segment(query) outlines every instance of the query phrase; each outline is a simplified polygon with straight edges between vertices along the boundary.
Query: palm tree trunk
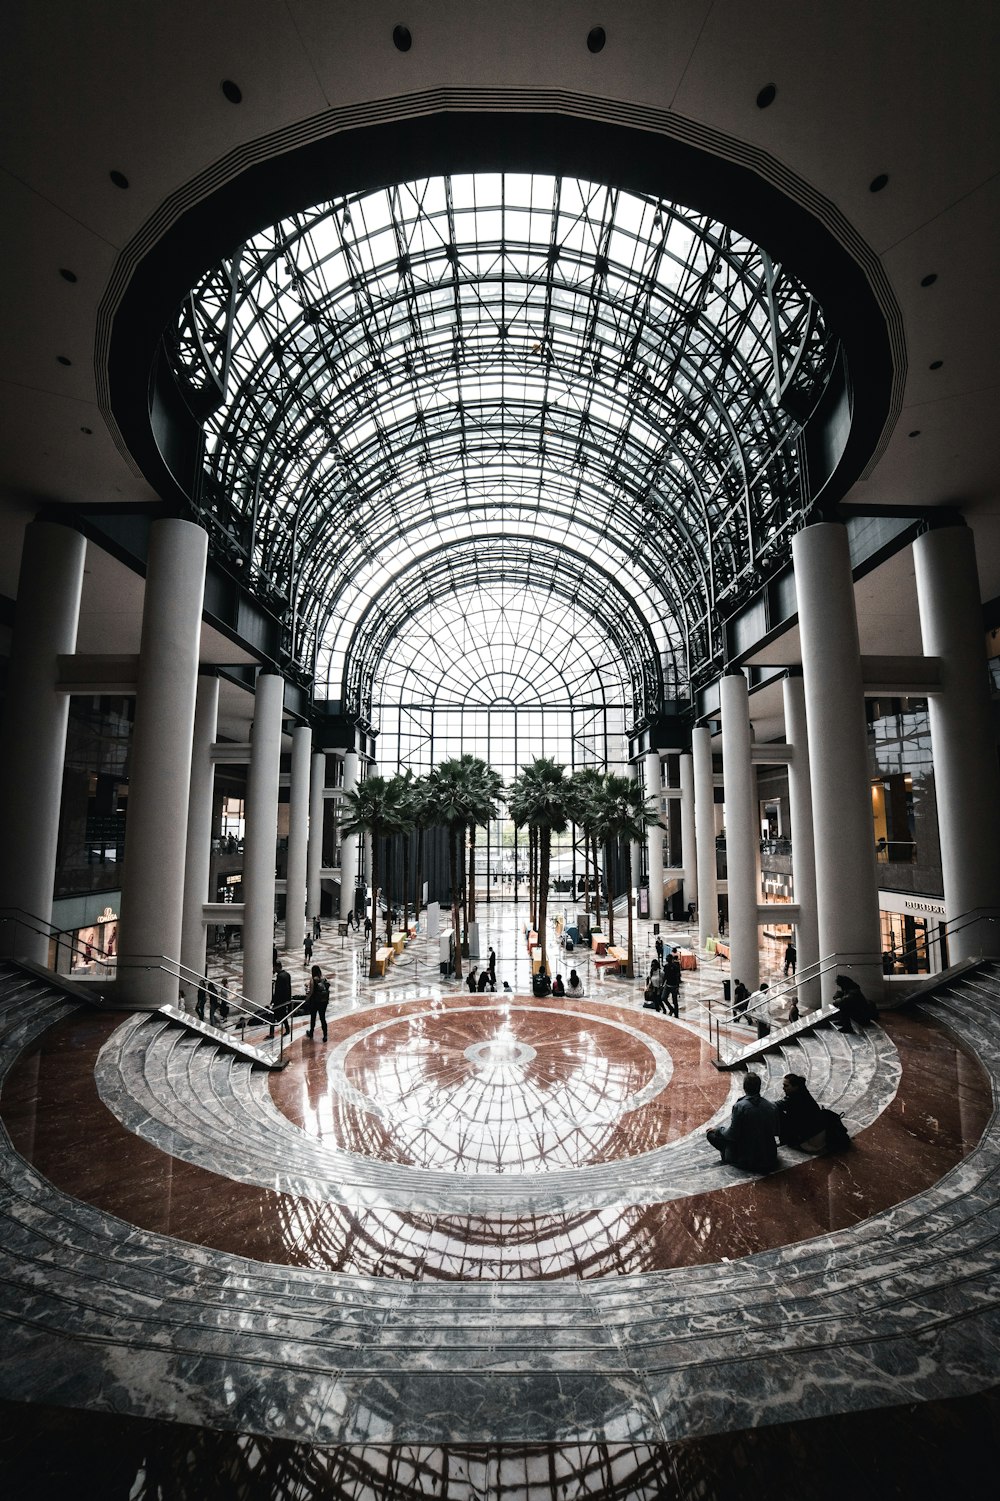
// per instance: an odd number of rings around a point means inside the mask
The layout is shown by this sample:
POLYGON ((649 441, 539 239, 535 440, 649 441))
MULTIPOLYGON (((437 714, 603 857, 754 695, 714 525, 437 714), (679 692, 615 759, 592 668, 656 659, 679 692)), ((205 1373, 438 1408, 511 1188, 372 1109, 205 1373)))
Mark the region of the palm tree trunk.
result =
POLYGON ((613 850, 609 841, 605 847, 605 867, 607 876, 608 924, 609 946, 614 945, 614 924, 612 880, 612 870, 613 850))
POLYGON ((529 920, 531 928, 537 931, 536 912, 534 898, 534 879, 533 875, 534 857, 534 832, 529 825, 528 830, 528 842, 527 879, 529 910, 529 920))
POLYGON ((462 952, 464 957, 468 957, 469 951, 469 923, 467 877, 467 846, 465 834, 466 830, 463 824, 460 851, 460 869, 459 873, 463 929, 462 934, 462 952))
POLYGON ((385 842, 384 853, 385 875, 386 933, 387 943, 391 944, 392 933, 393 929, 391 880, 393 863, 392 856, 394 852, 394 840, 387 837, 385 842))
POLYGON ((470 823, 469 858, 468 904, 469 923, 475 922, 475 890, 476 868, 476 825, 470 823))
POLYGON ((540 853, 539 894, 539 936, 541 948, 541 964, 543 973, 548 974, 546 945, 547 937, 547 902, 550 859, 551 831, 547 828, 538 831, 541 846, 540 853))
POLYGON ((409 833, 404 833, 403 838, 403 920, 402 925, 403 931, 407 931, 408 924, 409 892, 408 878, 410 873, 411 841, 409 833))
POLYGON ((628 890, 627 925, 627 978, 634 978, 633 937, 633 892, 630 878, 628 890))
POLYGON ((424 831, 421 827, 417 832, 416 880, 414 894, 414 901, 415 913, 418 920, 422 909, 421 895, 422 891, 423 858, 424 848, 424 831))
POLYGON ((377 898, 378 860, 378 839, 373 835, 371 842, 371 876, 373 897, 372 902, 372 917, 369 978, 374 980, 377 976, 376 955, 378 943, 378 930, 377 913, 375 906, 377 898))
POLYGON ((594 909, 595 917, 594 927, 600 930, 601 893, 600 872, 598 859, 597 836, 592 834, 590 842, 592 849, 594 879, 595 889, 595 905, 594 909))
POLYGON ((462 946, 460 940, 459 922, 460 916, 460 892, 458 868, 458 831, 454 825, 450 825, 448 829, 453 928, 455 947, 455 974, 457 979, 462 980, 462 946))

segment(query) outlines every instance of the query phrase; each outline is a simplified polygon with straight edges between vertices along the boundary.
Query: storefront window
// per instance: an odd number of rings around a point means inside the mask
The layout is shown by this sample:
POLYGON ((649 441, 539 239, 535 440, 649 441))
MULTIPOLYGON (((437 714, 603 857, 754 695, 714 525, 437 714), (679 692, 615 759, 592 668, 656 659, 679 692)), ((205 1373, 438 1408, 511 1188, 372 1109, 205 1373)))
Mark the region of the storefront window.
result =
POLYGON ((874 845, 880 873, 880 887, 930 896, 941 895, 940 853, 928 708, 926 698, 867 700, 869 754, 874 845))

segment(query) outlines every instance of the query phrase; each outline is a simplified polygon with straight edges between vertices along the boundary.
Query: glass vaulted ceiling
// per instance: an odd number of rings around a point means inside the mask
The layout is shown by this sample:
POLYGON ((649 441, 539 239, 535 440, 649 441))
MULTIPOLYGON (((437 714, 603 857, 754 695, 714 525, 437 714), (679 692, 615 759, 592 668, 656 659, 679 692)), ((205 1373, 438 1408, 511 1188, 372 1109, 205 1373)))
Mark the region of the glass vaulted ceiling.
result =
POLYGON ((766 252, 723 224, 672 203, 573 178, 494 173, 424 179, 326 202, 263 231, 205 276, 186 301, 170 340, 176 376, 206 429, 207 476, 199 504, 215 550, 288 620, 288 655, 316 675, 316 693, 370 718, 401 671, 397 643, 450 599, 494 621, 495 662, 477 661, 485 683, 512 672, 505 588, 529 592, 533 623, 549 621, 561 652, 567 629, 586 616, 605 656, 592 670, 619 679, 629 715, 639 719, 719 664, 722 621, 782 558, 804 511, 797 446, 800 429, 822 393, 838 350, 810 293, 766 252))

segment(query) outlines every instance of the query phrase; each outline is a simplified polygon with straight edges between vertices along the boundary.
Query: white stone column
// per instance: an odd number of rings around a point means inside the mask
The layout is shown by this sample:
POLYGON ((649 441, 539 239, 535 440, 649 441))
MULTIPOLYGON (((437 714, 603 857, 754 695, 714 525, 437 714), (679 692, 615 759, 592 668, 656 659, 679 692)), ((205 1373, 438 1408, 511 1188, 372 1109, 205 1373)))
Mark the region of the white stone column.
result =
POLYGON ((181 958, 185 875, 192 754, 207 547, 206 532, 193 523, 169 517, 152 523, 147 564, 134 728, 131 749, 118 972, 122 996, 136 1006, 154 1006, 177 999, 173 985, 148 965, 181 958))
POLYGON ((662 802, 661 782, 662 776, 659 752, 652 751, 645 754, 645 775, 647 799, 657 814, 657 823, 647 830, 647 853, 649 877, 649 918, 655 922, 663 919, 663 896, 664 874, 663 845, 664 830, 660 818, 662 802))
POLYGON ((812 819, 812 800, 803 678, 793 674, 782 681, 786 741, 792 752, 788 767, 794 900, 800 911, 795 927, 798 975, 798 995, 800 1011, 816 1009, 821 1003, 821 987, 817 978, 802 978, 804 971, 817 964, 820 958, 816 902, 815 852, 812 819))
POLYGON ((881 997, 883 984, 876 870, 862 670, 848 541, 844 525, 826 522, 809 525, 792 539, 809 750, 815 844, 818 931, 821 960, 835 959, 835 967, 823 976, 823 998, 831 996, 838 970, 849 974, 874 1001, 881 997))
POLYGON ((198 677, 192 751, 187 830, 181 960, 186 969, 200 976, 205 975, 206 953, 206 928, 203 916, 204 903, 215 895, 209 893, 212 821, 215 777, 215 764, 210 752, 217 736, 219 691, 219 680, 215 673, 198 677))
POLYGON ((730 954, 732 982, 740 979, 751 992, 757 989, 759 977, 758 905, 761 897, 758 870, 759 830, 756 770, 751 758, 751 735, 747 682, 742 673, 727 673, 720 681, 721 698, 730 954))
MULTIPOLYGON (((342 838, 341 852, 340 919, 345 922, 349 912, 353 910, 356 889, 358 878, 358 835, 352 835, 342 838)), ((347 752, 344 758, 344 775, 343 784, 345 793, 356 792, 358 784, 358 754, 352 750, 347 752)))
POLYGON ((684 896, 685 902, 698 892, 698 859, 696 841, 694 778, 694 767, 692 753, 686 752, 679 757, 679 773, 681 796, 680 825, 684 896))
MULTIPOLYGON (((68 696, 58 691, 58 657, 75 652, 86 548, 82 534, 56 523, 34 520, 25 529, 6 694, 6 706, 0 746, 0 798, 4 801, 0 845, 0 907, 19 908, 49 925, 51 918, 69 703, 68 696)), ((48 936, 20 929, 13 951, 43 965, 48 963, 48 936)))
MULTIPOLYGON (((639 842, 632 840, 629 849, 630 861, 629 866, 630 880, 628 894, 628 901, 633 904, 634 915, 638 889, 641 881, 641 847, 639 842)), ((638 762, 629 762, 628 767, 628 775, 633 782, 639 785, 640 779, 638 762)))
POLYGON ((284 681, 277 674, 262 671, 257 678, 246 801, 246 829, 244 847, 243 993, 253 1005, 263 1008, 270 1005, 274 922, 277 819, 284 681))
POLYGON ((310 919, 320 915, 322 903, 322 889, 321 880, 325 801, 326 755, 322 752, 313 752, 311 763, 309 830, 307 865, 307 913, 310 919))
MULTIPOLYGON (((694 783, 695 832, 697 855, 697 894, 699 945, 704 948, 707 938, 715 933, 718 914, 718 890, 713 770, 712 766, 711 733, 707 727, 696 727, 692 733, 692 748, 694 783)), ((688 903, 692 899, 685 881, 685 898, 688 903)))
POLYGON ((981 955, 1000 956, 1000 783, 986 668, 985 639, 973 534, 965 525, 934 528, 916 539, 913 550, 923 651, 942 660, 942 692, 928 697, 944 893, 949 925, 981 909, 990 909, 994 915, 972 923, 959 921, 955 934, 949 933, 949 959, 952 964, 981 955))
POLYGON ((310 799, 310 765, 312 734, 310 726, 296 725, 292 732, 289 808, 289 829, 287 859, 285 916, 285 947, 290 950, 301 946, 305 931, 307 875, 307 857, 310 799))

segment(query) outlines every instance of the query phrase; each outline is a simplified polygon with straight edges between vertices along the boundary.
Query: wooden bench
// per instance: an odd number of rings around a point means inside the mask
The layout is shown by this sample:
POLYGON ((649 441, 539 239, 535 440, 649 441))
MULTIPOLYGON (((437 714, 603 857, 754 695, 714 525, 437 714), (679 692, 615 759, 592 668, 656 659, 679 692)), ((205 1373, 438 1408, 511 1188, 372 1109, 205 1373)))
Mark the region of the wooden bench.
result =
POLYGON ((377 950, 375 956, 375 963, 377 971, 381 977, 385 975, 388 967, 392 962, 395 956, 395 951, 393 947, 385 946, 377 950))
POLYGON ((396 956, 403 953, 407 939, 406 933, 402 931, 397 931, 392 934, 392 947, 396 956))

